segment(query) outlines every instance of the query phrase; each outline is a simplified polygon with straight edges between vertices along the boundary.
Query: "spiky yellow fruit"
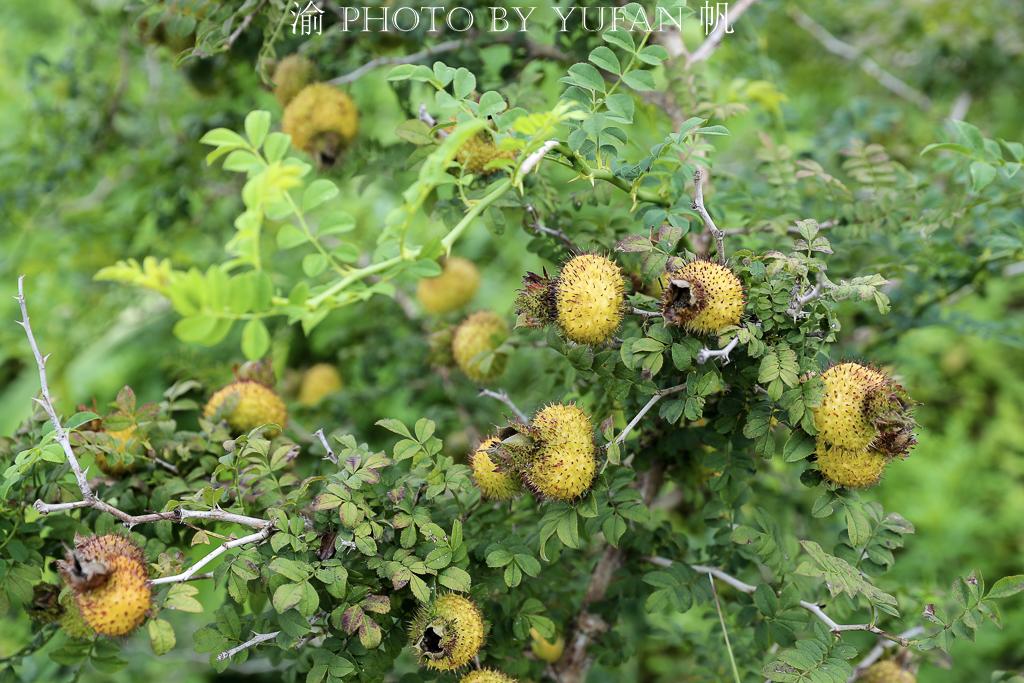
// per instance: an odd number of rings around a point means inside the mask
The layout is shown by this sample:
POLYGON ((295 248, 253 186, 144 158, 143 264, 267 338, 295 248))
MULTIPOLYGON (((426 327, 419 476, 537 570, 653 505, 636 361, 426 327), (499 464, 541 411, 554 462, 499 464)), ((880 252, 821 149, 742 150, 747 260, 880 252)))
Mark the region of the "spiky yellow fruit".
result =
POLYGON ((498 438, 492 437, 485 440, 471 455, 469 461, 474 481, 484 497, 489 499, 502 501, 509 500, 516 496, 520 490, 520 484, 517 478, 505 468, 499 469, 488 450, 499 442, 498 438))
POLYGON ((503 150, 498 147, 488 133, 479 133, 462 144, 456 156, 457 161, 468 171, 475 174, 495 171, 495 167, 487 167, 492 161, 503 159, 513 159, 515 155, 512 150, 503 150))
MULTIPOLYGON (((209 419, 218 414, 226 420, 231 428, 238 433, 246 433, 262 425, 273 424, 283 428, 287 422, 287 410, 282 400, 273 390, 258 382, 246 380, 231 383, 218 391, 209 399, 204 409, 204 415, 209 419)), ((267 434, 275 434, 278 430, 270 429, 267 434)))
POLYGON ((829 445, 819 440, 816 449, 818 468, 829 481, 848 488, 864 488, 873 486, 879 482, 887 463, 887 457, 877 452, 866 448, 854 449, 836 445, 829 445))
POLYGON ((324 399, 340 390, 343 385, 342 378, 334 365, 327 363, 318 363, 307 369, 302 378, 298 395, 298 401, 303 405, 311 407, 317 405, 324 399))
POLYGON ((459 683, 517 683, 518 680, 498 671, 491 669, 480 669, 471 672, 461 679, 459 683))
POLYGON ((916 676, 910 672, 904 669, 896 662, 890 660, 878 662, 870 667, 860 675, 857 679, 859 683, 916 683, 916 676))
POLYGON ((281 106, 285 106, 304 88, 314 79, 315 65, 307 58, 296 53, 286 56, 277 63, 272 78, 275 85, 274 94, 281 106))
POLYGON ((509 333, 508 325, 503 318, 490 311, 481 311, 468 316, 457 328, 452 339, 452 352, 455 362, 465 375, 475 382, 481 384, 494 380, 504 372, 507 360, 506 354, 496 351, 507 338, 509 333))
POLYGON ((531 650, 538 659, 550 663, 555 663, 560 659, 564 651, 565 645, 565 641, 563 637, 559 635, 553 642, 547 640, 534 628, 530 628, 531 642, 531 650))
POLYGON ((816 428, 819 440, 850 449, 862 449, 867 447, 875 437, 875 428, 868 420, 865 409, 869 394, 881 387, 885 381, 885 377, 874 369, 854 363, 841 363, 830 368, 820 376, 825 388, 821 404, 814 411, 816 428))
POLYGON ((906 455, 916 442, 914 435, 915 423, 910 413, 911 400, 904 389, 881 372, 857 363, 842 363, 828 369, 821 377, 825 390, 821 403, 814 411, 818 442, 830 447, 836 446, 853 450, 870 449, 890 458, 906 455))
POLYGON ((59 603, 64 610, 59 620, 60 629, 69 637, 76 640, 88 640, 97 634, 85 620, 71 592, 63 592, 60 597, 59 603))
POLYGON ((294 146, 305 151, 314 157, 318 163, 324 166, 331 166, 354 139, 358 129, 358 112, 354 102, 347 94, 328 84, 316 83, 303 88, 289 103, 283 113, 282 128, 291 138, 294 146))
POLYGON ((78 537, 75 541, 75 547, 58 565, 61 575, 72 590, 74 598, 84 620, 96 633, 109 636, 122 636, 131 632, 143 622, 151 606, 151 591, 145 559, 141 549, 126 537, 111 534, 102 536, 78 537))
POLYGON ((536 449, 525 466, 523 472, 524 480, 535 493, 544 497, 558 500, 569 501, 579 498, 591 487, 597 468, 596 451, 591 420, 580 408, 572 404, 554 404, 544 408, 535 415, 531 423, 536 449))
POLYGON ((434 670, 453 670, 466 666, 476 655, 484 643, 485 631, 482 614, 474 602, 457 594, 447 594, 438 597, 430 604, 420 609, 410 626, 410 641, 418 655, 421 665, 434 670))
POLYGON ((473 298, 479 286, 480 280, 479 271, 471 261, 458 257, 451 257, 444 262, 442 273, 436 277, 420 279, 417 288, 417 298, 424 310, 432 314, 443 314, 462 308, 473 298))
POLYGON ((558 325, 569 340, 586 344, 600 344, 610 339, 620 325, 624 315, 625 297, 624 277, 621 268, 608 258, 593 254, 584 254, 573 258, 564 265, 555 285, 555 306, 558 325))
POLYGON ((121 477, 136 470, 140 460, 136 456, 134 452, 137 442, 134 437, 137 431, 137 425, 133 424, 121 430, 113 430, 105 432, 113 442, 113 452, 108 453, 101 450, 97 452, 95 458, 98 468, 108 476, 121 477))
POLYGON ((670 273, 667 285, 662 295, 662 313, 666 324, 680 326, 692 334, 717 334, 725 327, 739 324, 745 305, 745 299, 742 283, 732 270, 727 267, 708 260, 695 260, 670 273))

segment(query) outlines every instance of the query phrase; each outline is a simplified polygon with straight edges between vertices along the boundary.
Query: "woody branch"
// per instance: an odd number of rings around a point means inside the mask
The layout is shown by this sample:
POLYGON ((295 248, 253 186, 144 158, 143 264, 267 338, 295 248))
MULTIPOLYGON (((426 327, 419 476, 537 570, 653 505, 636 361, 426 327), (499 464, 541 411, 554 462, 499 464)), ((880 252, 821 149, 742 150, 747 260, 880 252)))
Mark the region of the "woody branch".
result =
POLYGON ((273 533, 272 523, 266 520, 229 512, 216 508, 212 510, 193 510, 182 508, 136 515, 129 514, 99 498, 92 489, 71 445, 68 431, 63 427, 51 396, 46 369, 47 356, 42 354, 32 329, 24 291, 24 275, 18 279, 18 293, 16 297, 23 319, 18 322, 24 329, 38 368, 42 396, 34 400, 42 406, 54 428, 54 437, 61 446, 69 466, 74 475, 82 497, 80 501, 61 503, 47 503, 38 499, 33 505, 41 514, 85 508, 92 508, 111 515, 118 519, 126 526, 131 527, 137 524, 167 520, 186 524, 188 520, 203 520, 228 522, 259 529, 257 533, 230 541, 217 548, 179 575, 153 580, 154 584, 188 581, 204 566, 221 554, 232 548, 254 542, 262 542, 273 533))
POLYGON ((701 217, 705 227, 714 239, 716 244, 717 256, 719 262, 723 264, 726 262, 726 256, 724 242, 725 233, 718 228, 707 209, 705 205, 703 190, 704 182, 706 178, 706 171, 698 167, 694 174, 694 178, 695 192, 692 207, 701 217))

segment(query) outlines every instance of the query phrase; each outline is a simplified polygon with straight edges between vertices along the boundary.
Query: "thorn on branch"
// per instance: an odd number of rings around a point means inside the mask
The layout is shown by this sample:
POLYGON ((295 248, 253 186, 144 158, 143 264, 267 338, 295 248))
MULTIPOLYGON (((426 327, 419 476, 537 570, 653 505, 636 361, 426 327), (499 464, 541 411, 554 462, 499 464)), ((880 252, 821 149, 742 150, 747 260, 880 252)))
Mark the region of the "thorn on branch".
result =
POLYGON ((657 311, 649 311, 634 307, 631 310, 632 314, 642 317, 647 318, 657 318, 662 317, 661 312, 657 311))
POLYGON ((705 227, 714 239, 716 244, 716 250, 719 263, 726 264, 726 255, 724 243, 725 233, 716 226, 705 205, 703 191, 703 187, 706 176, 705 170, 698 167, 694 174, 695 193, 692 207, 701 217, 705 227))
POLYGON ((329 444, 324 432, 323 427, 314 432, 314 436, 316 436, 325 449, 326 453, 325 459, 330 461, 336 465, 339 463, 337 456, 329 444))
POLYGON ((520 166, 517 175, 521 179, 530 173, 543 159, 550 151, 560 144, 556 139, 546 140, 541 147, 526 158, 520 166))
POLYGON ((507 406, 515 415, 518 419, 524 423, 529 423, 529 417, 519 409, 504 390, 495 391, 483 388, 478 396, 491 398, 496 400, 507 406))
POLYGON ((547 235, 552 237, 563 243, 570 252, 574 254, 582 253, 580 249, 563 231, 547 227, 540 218, 535 208, 532 204, 527 204, 523 207, 525 212, 524 219, 524 225, 527 229, 539 234, 547 235))
POLYGON ((735 349, 739 342, 739 336, 732 339, 725 347, 717 350, 712 350, 705 347, 698 352, 696 359, 696 363, 700 365, 704 364, 713 358, 720 358, 723 366, 730 363, 730 353, 735 349))
POLYGON ((224 661, 249 648, 254 647, 262 643, 275 638, 279 635, 280 631, 265 633, 254 633, 253 637, 246 641, 217 655, 217 661, 224 661))

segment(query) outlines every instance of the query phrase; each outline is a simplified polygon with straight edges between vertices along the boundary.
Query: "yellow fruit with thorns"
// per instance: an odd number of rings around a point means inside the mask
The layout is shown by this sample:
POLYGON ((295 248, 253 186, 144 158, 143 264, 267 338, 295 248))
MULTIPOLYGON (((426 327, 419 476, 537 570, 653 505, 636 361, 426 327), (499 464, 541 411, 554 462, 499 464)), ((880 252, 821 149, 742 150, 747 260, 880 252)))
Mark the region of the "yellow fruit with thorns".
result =
POLYGON ((468 378, 480 385, 489 382, 500 376, 504 371, 507 361, 506 354, 498 350, 508 337, 509 331, 507 323, 498 315, 489 311, 480 311, 469 316, 456 329, 452 339, 452 355, 457 365, 468 378))
POLYGON ((434 670, 454 670, 465 666, 477 655, 485 640, 485 629, 481 612, 474 602, 457 594, 446 594, 438 597, 430 604, 421 608, 410 625, 410 641, 417 653, 421 665, 434 670))
POLYGON ((517 683, 517 680, 501 672, 491 669, 479 669, 468 674, 461 679, 459 683, 517 683))
POLYGON ((671 272, 662 296, 662 313, 666 324, 681 327, 692 334, 705 335, 717 334, 726 327, 739 324, 745 305, 745 297, 742 284, 734 272, 727 267, 708 260, 694 260, 671 272))
POLYGON ((457 153, 456 160, 468 171, 474 174, 488 173, 496 170, 496 165, 488 167, 493 161, 505 159, 514 159, 515 153, 511 150, 503 150, 496 145, 490 134, 483 132, 474 136, 462 144, 457 153))
POLYGON ((829 446, 819 440, 816 449, 818 468, 829 481, 848 488, 864 488, 873 486, 879 482, 888 461, 884 455, 866 448, 852 449, 836 445, 829 446))
POLYGON ((127 537, 112 534, 102 536, 76 537, 74 549, 69 551, 65 560, 58 562, 58 568, 63 578, 71 589, 77 606, 85 623, 97 633, 109 636, 125 636, 143 623, 151 605, 151 591, 145 559, 141 549, 127 537))
POLYGON ((592 484, 597 468, 596 451, 591 420, 580 408, 572 404, 553 404, 539 411, 531 421, 529 435, 534 441, 534 451, 529 456, 523 469, 524 480, 535 493, 546 498, 565 501, 572 501, 584 495, 592 484))
POLYGON ((915 424, 909 412, 911 401, 905 390, 881 372, 858 363, 843 363, 831 367, 821 375, 825 390, 821 403, 815 410, 815 423, 819 441, 852 449, 872 448, 890 457, 907 454, 915 442, 913 431, 915 424))
POLYGON ((300 386, 298 396, 299 403, 305 406, 312 407, 317 405, 327 397, 339 391, 343 385, 342 379, 337 369, 330 363, 318 363, 307 369, 303 375, 300 386))
POLYGON ((425 311, 432 314, 443 314, 462 308, 474 297, 479 286, 480 276, 478 269, 471 261, 458 257, 452 257, 445 260, 441 274, 435 277, 420 279, 417 288, 417 299, 425 311))
POLYGON ((484 497, 493 500, 504 501, 512 499, 521 491, 519 480, 506 468, 500 468, 495 464, 494 459, 487 451, 501 441, 497 437, 492 437, 485 440, 471 455, 469 461, 474 481, 484 497))
POLYGON ((281 106, 286 106, 304 88, 314 79, 315 65, 307 58, 298 54, 291 54, 280 60, 276 66, 271 80, 275 83, 274 94, 281 106))
POLYGON ((856 679, 860 683, 916 683, 917 680, 914 674, 904 669, 897 663, 891 660, 878 662, 870 667, 856 679))
POLYGON ((558 325, 568 339, 583 344, 600 344, 611 338, 619 327, 623 319, 625 304, 625 290, 623 273, 620 267, 608 258, 593 254, 582 254, 565 263, 555 284, 555 306, 558 325))
POLYGON ((358 113, 355 103, 347 94, 326 83, 315 83, 304 88, 289 102, 283 114, 282 130, 290 136, 294 146, 307 152, 322 166, 330 167, 349 146, 355 137, 358 129, 358 113))
POLYGON ((546 639, 534 628, 530 628, 531 642, 531 650, 536 657, 541 660, 550 663, 555 663, 560 659, 564 651, 565 645, 565 641, 562 636, 558 636, 553 642, 546 639))
MULTIPOLYGON (((281 398, 270 388, 258 382, 247 380, 241 380, 232 383, 217 391, 209 400, 204 408, 204 414, 208 419, 217 416, 223 417, 236 433, 247 433, 259 426, 271 424, 283 427, 287 424, 287 410, 281 398)), ((279 431, 272 428, 266 431, 268 435, 274 435, 279 431)))

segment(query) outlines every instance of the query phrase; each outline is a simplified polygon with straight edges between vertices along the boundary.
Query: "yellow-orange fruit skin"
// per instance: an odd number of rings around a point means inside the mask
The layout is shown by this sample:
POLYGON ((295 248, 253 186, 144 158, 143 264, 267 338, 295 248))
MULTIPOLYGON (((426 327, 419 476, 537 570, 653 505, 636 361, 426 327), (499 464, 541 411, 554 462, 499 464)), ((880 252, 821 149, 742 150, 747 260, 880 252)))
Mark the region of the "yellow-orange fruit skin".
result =
POLYGON ((290 101, 284 111, 282 122, 282 130, 291 136, 293 146, 312 154, 318 151, 318 140, 326 136, 336 136, 334 143, 341 148, 348 146, 357 135, 359 115, 355 103, 347 94, 332 86, 324 83, 315 83, 304 88, 290 101))
MULTIPOLYGON (((281 399, 273 390, 258 382, 243 380, 230 384, 216 392, 209 400, 204 408, 204 415, 208 418, 214 417, 222 406, 238 397, 232 411, 224 416, 230 427, 237 433, 247 433, 263 424, 274 424, 284 428, 287 422, 287 408, 281 399)), ((268 434, 275 434, 277 430, 268 430, 268 434)))
POLYGON ((460 257, 451 257, 445 261, 441 274, 435 277, 420 279, 417 288, 417 299, 426 312, 438 315, 458 310, 470 302, 479 288, 480 276, 478 269, 471 261, 460 257))
POLYGON ((74 559, 58 563, 61 574, 72 590, 75 602, 85 623, 98 634, 114 637, 128 635, 144 621, 151 607, 151 591, 145 559, 141 549, 127 538, 114 534, 75 539, 74 559))
POLYGON ((556 283, 555 303, 558 325, 569 340, 585 344, 600 344, 611 338, 622 322, 625 302, 625 282, 621 268, 608 258, 593 254, 584 254, 573 258, 564 265, 556 283))
POLYGON ((725 266, 708 260, 694 260, 671 273, 668 286, 663 293, 663 314, 667 323, 681 326, 690 333, 700 335, 717 334, 726 327, 739 324, 745 307, 745 297, 741 281, 732 270, 725 266), (681 281, 690 284, 686 294, 696 300, 690 305, 679 306, 679 291, 672 281, 681 281))
POLYGON ((511 150, 502 150, 494 142, 490 135, 486 133, 480 133, 466 141, 460 148, 456 156, 457 161, 468 171, 474 174, 486 173, 496 169, 487 167, 491 162, 500 159, 514 159, 515 153, 511 150))
POLYGON ((825 390, 821 403, 814 411, 818 440, 851 449, 866 448, 876 436, 876 429, 867 419, 864 408, 870 392, 880 388, 886 383, 886 377, 876 370, 856 363, 843 363, 831 367, 821 375, 825 390))
POLYGON ((300 91, 308 85, 313 78, 315 67, 310 60, 300 54, 291 54, 280 60, 275 69, 272 79, 275 85, 274 94, 281 106, 285 107, 300 91))
POLYGON ((460 669, 470 663, 480 650, 485 640, 485 628, 481 612, 473 601, 456 594, 446 594, 438 597, 429 605, 422 607, 414 618, 410 628, 410 640, 419 655, 420 664, 426 668, 443 671, 460 669))
POLYGON ((491 437, 484 441, 473 453, 470 458, 470 465, 474 481, 484 497, 493 500, 504 501, 512 499, 519 493, 521 489, 518 479, 512 474, 507 471, 499 470, 487 450, 499 442, 499 438, 491 437))
POLYGON ((829 481, 842 486, 855 489, 871 487, 877 484, 881 478, 888 461, 884 455, 866 448, 852 449, 836 445, 828 445, 819 441, 816 448, 818 468, 829 481))
POLYGON ((856 679, 860 683, 916 683, 917 680, 915 675, 904 669, 894 661, 889 660, 878 662, 870 667, 856 679))
POLYGON ((319 363, 309 367, 303 375, 298 394, 299 403, 310 408, 317 405, 329 396, 339 391, 343 386, 343 381, 337 369, 329 363, 319 363))
POLYGON ((544 408, 536 414, 531 423, 535 431, 538 447, 526 467, 523 474, 525 481, 534 492, 543 497, 556 500, 571 501, 579 498, 589 490, 597 470, 596 450, 591 419, 578 407, 571 404, 554 404, 544 408))
POLYGON ((565 645, 564 637, 558 635, 553 642, 545 639, 535 628, 530 628, 531 642, 531 649, 534 655, 543 661, 550 663, 555 663, 560 659, 564 651, 565 645))
POLYGON ((471 380, 479 384, 485 384, 499 377, 504 371, 508 358, 502 353, 495 354, 489 366, 485 366, 486 354, 493 352, 507 339, 509 332, 508 326, 504 319, 491 311, 480 311, 469 316, 457 328, 452 339, 452 355, 458 367, 471 380))
POLYGON ((460 683, 517 683, 518 680, 498 671, 491 669, 478 669, 466 675, 460 679, 460 683))

